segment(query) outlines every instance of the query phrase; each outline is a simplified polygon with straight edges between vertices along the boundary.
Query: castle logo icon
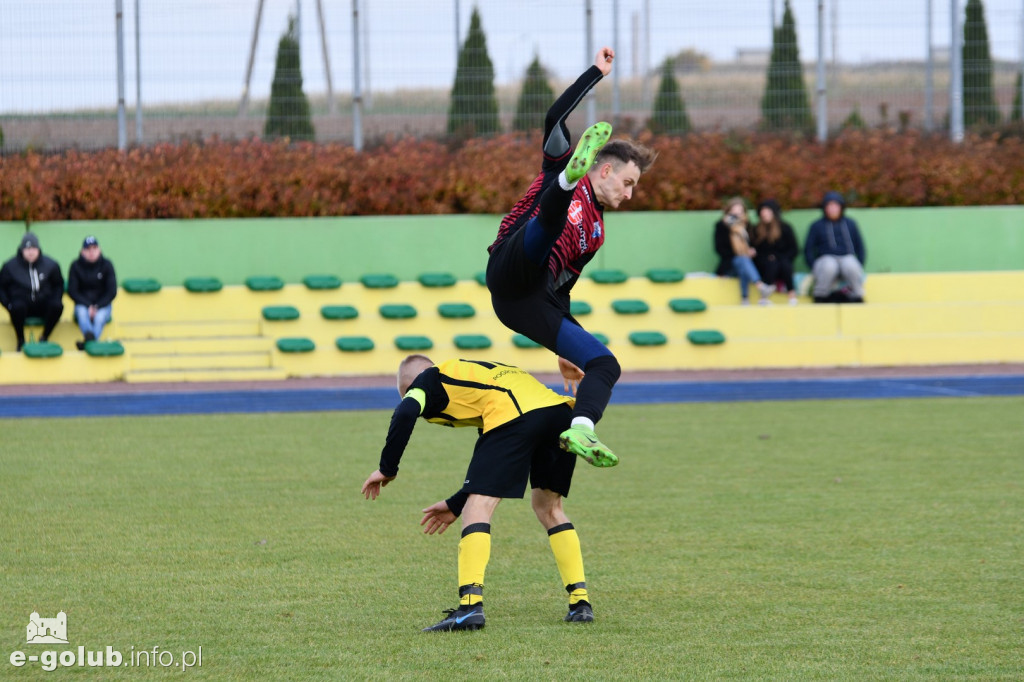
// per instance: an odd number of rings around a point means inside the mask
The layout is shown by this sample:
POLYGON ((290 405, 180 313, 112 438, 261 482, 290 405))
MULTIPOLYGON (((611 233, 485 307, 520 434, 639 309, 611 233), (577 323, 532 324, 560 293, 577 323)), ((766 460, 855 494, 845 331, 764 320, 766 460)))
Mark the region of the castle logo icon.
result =
POLYGON ((53 618, 41 618, 37 612, 32 612, 27 626, 26 643, 31 644, 67 644, 67 617, 65 612, 61 611, 53 618))

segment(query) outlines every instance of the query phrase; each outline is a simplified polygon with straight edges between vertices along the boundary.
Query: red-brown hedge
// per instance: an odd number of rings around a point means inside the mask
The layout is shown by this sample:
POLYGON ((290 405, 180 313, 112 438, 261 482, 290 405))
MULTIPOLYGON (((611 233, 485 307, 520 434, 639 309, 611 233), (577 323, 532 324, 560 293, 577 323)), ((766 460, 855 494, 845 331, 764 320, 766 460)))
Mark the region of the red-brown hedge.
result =
MULTIPOLYGON (((404 139, 360 153, 344 145, 258 141, 189 143, 138 148, 123 153, 113 150, 45 155, 31 152, 0 158, 0 221, 404 214, 503 213, 516 201, 540 168, 539 138, 510 134, 450 148, 436 141, 404 139)), ((659 158, 626 208, 633 210, 717 209, 724 197, 739 195, 755 200, 774 195, 785 208, 813 207, 827 188, 842 191, 858 206, 992 205, 1024 203, 1024 143, 1019 138, 971 137, 958 146, 941 137, 913 133, 849 132, 823 145, 802 138, 722 133, 641 139, 659 151, 659 158)))

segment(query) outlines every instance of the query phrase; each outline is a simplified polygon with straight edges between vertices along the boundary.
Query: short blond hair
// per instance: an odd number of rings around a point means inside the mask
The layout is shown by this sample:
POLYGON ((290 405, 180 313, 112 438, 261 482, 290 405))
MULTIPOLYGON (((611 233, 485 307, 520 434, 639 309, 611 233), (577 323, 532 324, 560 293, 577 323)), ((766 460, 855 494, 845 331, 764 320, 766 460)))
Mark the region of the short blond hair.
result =
POLYGON ((397 374, 397 387, 400 395, 403 395, 408 391, 409 387, 416 377, 426 369, 434 365, 433 361, 425 355, 419 354, 411 354, 402 360, 399 366, 397 374))

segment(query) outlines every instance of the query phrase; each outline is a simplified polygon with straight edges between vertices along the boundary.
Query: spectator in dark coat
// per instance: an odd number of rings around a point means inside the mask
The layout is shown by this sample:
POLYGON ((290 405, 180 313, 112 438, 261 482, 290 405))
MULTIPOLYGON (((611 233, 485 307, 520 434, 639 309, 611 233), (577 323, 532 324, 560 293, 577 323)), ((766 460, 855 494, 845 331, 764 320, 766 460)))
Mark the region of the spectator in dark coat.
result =
POLYGON ((86 342, 100 338, 105 325, 109 322, 112 312, 112 302, 117 293, 117 281, 113 264, 103 256, 97 238, 89 235, 83 242, 79 258, 72 263, 69 269, 68 294, 75 304, 75 317, 84 338, 75 345, 82 351, 86 342))
POLYGON ((793 279, 794 269, 794 262, 799 252, 799 246, 792 226, 781 218, 781 209, 776 199, 767 199, 758 204, 758 214, 759 222, 753 227, 751 244, 756 250, 754 263, 764 282, 774 287, 780 281, 788 292, 790 304, 796 304, 797 300, 793 279))
POLYGON ((63 312, 64 282, 59 263, 42 254, 37 236, 28 231, 22 238, 17 253, 0 268, 0 304, 8 311, 15 331, 18 352, 25 344, 24 329, 26 319, 30 317, 43 318, 44 326, 40 341, 47 341, 63 312))
POLYGON ((845 215, 845 203, 841 193, 830 191, 825 194, 822 203, 823 217, 810 225, 804 250, 805 259, 812 272, 814 280, 813 295, 815 302, 863 302, 866 254, 865 247, 856 222, 845 215), (846 286, 843 292, 834 292, 841 279, 846 282, 846 286))

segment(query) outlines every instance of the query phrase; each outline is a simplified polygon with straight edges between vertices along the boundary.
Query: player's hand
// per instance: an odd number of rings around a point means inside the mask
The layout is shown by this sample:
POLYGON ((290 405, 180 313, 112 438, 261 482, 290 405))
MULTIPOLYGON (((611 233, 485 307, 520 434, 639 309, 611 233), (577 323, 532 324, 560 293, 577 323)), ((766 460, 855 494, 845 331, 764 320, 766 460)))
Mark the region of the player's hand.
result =
POLYGON ((441 534, 456 520, 456 516, 449 508, 446 501, 442 500, 422 510, 424 515, 420 523, 424 528, 424 534, 432 534, 436 533, 441 534))
POLYGON ((579 383, 584 378, 584 373, 581 369, 571 362, 559 356, 558 360, 559 370, 563 377, 564 381, 564 391, 571 392, 575 397, 579 383))
POLYGON ((602 47, 596 55, 594 64, 601 72, 605 76, 609 75, 612 69, 612 65, 614 58, 614 51, 608 47, 602 47))
POLYGON ((380 493, 382 487, 387 485, 390 481, 394 480, 397 476, 385 476, 378 470, 372 473, 367 480, 363 483, 361 491, 364 495, 364 499, 368 499, 375 500, 380 493))

